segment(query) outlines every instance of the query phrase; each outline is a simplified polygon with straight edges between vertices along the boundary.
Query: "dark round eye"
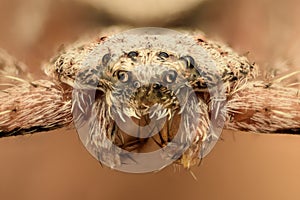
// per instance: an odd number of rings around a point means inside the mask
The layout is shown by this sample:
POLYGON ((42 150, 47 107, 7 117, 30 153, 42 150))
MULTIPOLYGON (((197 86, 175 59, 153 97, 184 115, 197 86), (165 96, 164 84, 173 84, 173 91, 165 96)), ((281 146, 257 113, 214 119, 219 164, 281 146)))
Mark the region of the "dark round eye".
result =
POLYGON ((107 54, 105 54, 102 58, 102 65, 105 66, 107 65, 111 58, 111 54, 109 53, 107 54))
POLYGON ((128 82, 130 80, 130 76, 129 72, 125 71, 119 71, 118 70, 117 75, 118 80, 124 83, 128 82))
POLYGON ((139 88, 141 85, 142 84, 138 81, 135 81, 133 84, 133 85, 135 88, 139 88))
POLYGON ((165 75, 164 77, 164 81, 167 83, 171 83, 175 82, 175 81, 177 77, 177 72, 173 70, 169 70, 165 75))
POLYGON ((158 57, 163 58, 169 58, 169 54, 165 52, 160 52, 158 55, 158 57))
POLYGON ((154 85, 153 83, 153 89, 159 89, 163 86, 159 83, 155 83, 154 85))
POLYGON ((134 58, 138 56, 138 52, 134 51, 131 51, 126 55, 130 58, 134 58))
POLYGON ((182 60, 186 63, 187 68, 191 69, 195 67, 195 60, 190 56, 184 56, 179 59, 182 60))

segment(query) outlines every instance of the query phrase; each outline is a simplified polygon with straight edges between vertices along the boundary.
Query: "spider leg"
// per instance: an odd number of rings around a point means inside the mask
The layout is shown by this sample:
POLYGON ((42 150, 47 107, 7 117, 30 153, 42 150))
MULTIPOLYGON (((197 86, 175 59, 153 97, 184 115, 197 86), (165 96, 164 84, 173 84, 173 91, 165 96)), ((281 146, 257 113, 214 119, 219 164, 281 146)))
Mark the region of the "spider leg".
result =
POLYGON ((46 80, 33 81, 33 84, 25 83, 5 89, 3 93, 0 93, 0 137, 14 136, 18 135, 31 134, 37 132, 52 130, 66 126, 72 122, 71 105, 72 104, 67 92, 56 83, 46 80))
POLYGON ((300 123, 300 102, 299 89, 285 86, 283 83, 266 83, 262 81, 253 81, 248 83, 242 87, 243 88, 230 97, 227 107, 229 112, 229 118, 226 124, 226 128, 235 130, 252 131, 265 133, 278 132, 288 132, 292 130, 296 130, 295 133, 299 133, 300 123))

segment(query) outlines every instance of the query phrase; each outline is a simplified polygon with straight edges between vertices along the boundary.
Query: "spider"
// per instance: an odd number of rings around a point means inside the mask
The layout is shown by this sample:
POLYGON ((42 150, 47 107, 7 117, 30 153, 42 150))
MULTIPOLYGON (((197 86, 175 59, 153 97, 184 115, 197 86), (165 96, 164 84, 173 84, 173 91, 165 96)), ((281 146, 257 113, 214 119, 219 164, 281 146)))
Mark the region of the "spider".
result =
POLYGON ((1 92, 0 117, 0 137, 14 136, 46 131, 68 126, 73 122, 82 140, 90 152, 101 162, 112 168, 131 171, 127 166, 134 166, 134 171, 142 172, 158 170, 174 162, 186 168, 196 165, 211 149, 218 139, 222 128, 255 132, 272 133, 287 131, 298 133, 300 126, 300 97, 298 88, 284 85, 283 80, 298 74, 296 72, 268 82, 258 78, 258 66, 250 61, 244 56, 239 55, 226 45, 206 38, 202 32, 196 31, 177 32, 165 29, 147 28, 109 34, 99 34, 96 38, 79 41, 63 49, 44 66, 48 79, 43 80, 29 81, 19 64, 7 55, 3 56, 1 81, 8 83, 1 92), (14 63, 16 71, 7 71, 8 63, 14 63), (150 150, 144 147, 151 142, 157 147, 150 150), (153 159, 158 162, 153 165, 153 159))

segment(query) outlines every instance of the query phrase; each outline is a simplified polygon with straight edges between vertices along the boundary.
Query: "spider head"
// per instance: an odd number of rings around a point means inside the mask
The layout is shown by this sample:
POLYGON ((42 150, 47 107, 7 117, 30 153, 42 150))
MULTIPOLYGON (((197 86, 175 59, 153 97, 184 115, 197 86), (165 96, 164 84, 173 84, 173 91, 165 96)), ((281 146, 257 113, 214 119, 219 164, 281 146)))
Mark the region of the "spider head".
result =
MULTIPOLYGON (((104 124, 104 118, 117 126, 113 128, 106 127, 106 131, 105 135, 109 137, 113 135, 129 134, 135 138, 145 138, 153 136, 159 132, 160 139, 159 144, 161 148, 176 137, 179 130, 185 135, 178 143, 185 143, 181 148, 185 148, 186 143, 191 142, 192 133, 198 125, 190 126, 193 120, 197 121, 200 108, 197 95, 195 95, 194 90, 195 82, 201 79, 201 77, 194 67, 195 63, 194 59, 190 56, 180 56, 175 53, 158 50, 141 49, 128 52, 124 52, 121 56, 116 57, 110 54, 103 55, 102 62, 98 67, 84 70, 78 74, 79 79, 79 83, 84 85, 83 88, 89 88, 95 91, 95 102, 91 108, 99 112, 94 115, 97 119, 99 124, 104 124), (105 116, 99 117, 102 111, 106 113, 105 116), (185 126, 178 127, 182 120, 185 126), (142 132, 140 126, 143 125, 142 132)), ((121 140, 116 142, 117 138, 111 139, 120 146, 125 145, 130 142, 125 142, 121 140)), ((204 128, 199 135, 198 141, 205 133, 204 128)), ((206 113, 207 106, 203 104, 203 109, 206 113)))
POLYGON ((191 56, 180 56, 175 53, 157 50, 151 50, 144 49, 124 52, 124 54, 117 58, 109 54, 104 55, 102 59, 102 65, 105 67, 99 78, 98 90, 103 91, 104 99, 112 110, 120 115, 124 114, 127 117, 141 117, 148 114, 161 118, 160 112, 153 113, 156 107, 160 107, 164 109, 163 113, 171 118, 174 111, 179 109, 180 105, 179 98, 187 98, 189 92, 192 92, 196 81, 201 79, 200 74, 194 69, 195 61, 191 56))

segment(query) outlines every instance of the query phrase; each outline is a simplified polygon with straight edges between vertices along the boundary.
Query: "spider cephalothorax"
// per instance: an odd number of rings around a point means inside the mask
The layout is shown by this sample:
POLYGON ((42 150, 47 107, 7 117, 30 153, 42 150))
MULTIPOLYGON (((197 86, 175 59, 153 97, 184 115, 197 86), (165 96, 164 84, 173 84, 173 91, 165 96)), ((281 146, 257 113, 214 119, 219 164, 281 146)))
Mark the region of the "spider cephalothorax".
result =
MULTIPOLYGON (((77 56, 69 61, 62 55, 56 60, 57 66, 54 75, 64 82, 78 89, 74 93, 73 110, 77 107, 75 122, 81 123, 88 118, 89 130, 88 142, 99 159, 103 162, 109 161, 109 166, 114 166, 122 160, 119 156, 104 155, 114 144, 127 150, 140 150, 150 137, 161 147, 167 146, 174 138, 178 131, 185 134, 181 138, 181 151, 187 150, 183 156, 173 158, 182 158, 178 161, 188 167, 200 158, 201 149, 208 148, 212 141, 217 139, 219 134, 215 129, 223 126, 225 119, 225 93, 230 90, 234 81, 238 79, 242 80, 253 75, 253 66, 246 62, 237 66, 234 59, 224 67, 213 59, 223 59, 217 56, 215 51, 210 56, 205 49, 213 50, 209 44, 199 45, 200 40, 173 32, 166 34, 161 32, 157 33, 150 28, 144 33, 138 30, 133 33, 124 33, 107 38, 102 38, 100 42, 87 47, 80 46, 83 56, 77 56), (133 136, 124 140, 124 133, 133 136), (83 90, 94 90, 91 95, 83 90), (109 144, 108 137, 113 143, 109 144), (165 125, 161 125, 164 118, 165 125), (154 136, 156 132, 158 139, 154 136), (92 99, 89 103, 88 99, 92 99), (90 113, 87 117, 86 113, 90 113)), ((226 51, 227 57, 230 52, 226 51)), ((218 52, 219 56, 223 54, 218 52)))

